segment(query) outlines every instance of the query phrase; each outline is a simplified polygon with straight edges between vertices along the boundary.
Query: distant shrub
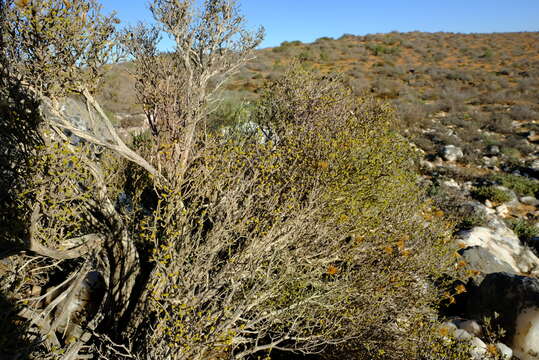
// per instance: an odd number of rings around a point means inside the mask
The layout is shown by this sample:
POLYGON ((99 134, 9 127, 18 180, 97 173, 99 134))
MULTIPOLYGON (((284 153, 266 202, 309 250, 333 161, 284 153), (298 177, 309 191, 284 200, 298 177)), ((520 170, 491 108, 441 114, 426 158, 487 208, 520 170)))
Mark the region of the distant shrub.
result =
POLYGON ((537 119, 539 118, 539 114, 533 110, 528 106, 524 105, 516 105, 511 108, 511 110, 510 115, 512 119, 517 120, 532 120, 537 119))
POLYGON ((236 127, 248 121, 249 115, 252 108, 251 104, 240 99, 227 99, 220 104, 216 111, 210 114, 210 119, 209 124, 211 124, 209 130, 215 132, 225 127, 236 127))
POLYGON ((484 104, 513 104, 516 98, 515 94, 509 90, 505 89, 497 91, 493 92, 490 92, 486 94, 482 94, 478 99, 484 104))
POLYGON ((494 57, 494 53, 491 48, 488 48, 484 49, 483 53, 479 56, 480 58, 489 60, 493 58, 494 57))
POLYGON ((499 204, 507 202, 511 200, 510 194, 506 191, 495 186, 489 185, 485 185, 487 186, 482 186, 478 187, 472 191, 472 196, 482 201, 487 200, 487 199, 494 202, 499 204))
POLYGON ((279 45, 282 47, 294 46, 298 46, 303 44, 302 42, 298 40, 293 40, 295 41, 284 41, 279 45))
POLYGON ((317 39, 316 38, 315 43, 318 43, 323 42, 335 40, 333 38, 329 37, 321 37, 317 39))
POLYGON ((330 57, 328 53, 324 51, 321 51, 319 57, 320 57, 320 61, 325 62, 326 62, 330 61, 330 57))
POLYGON ((354 39, 356 38, 356 35, 351 34, 347 33, 344 33, 344 34, 337 39, 337 40, 341 40, 354 39))
POLYGON ((366 48, 371 51, 373 55, 378 56, 384 54, 395 55, 400 53, 400 49, 397 47, 389 47, 378 44, 368 44, 367 43, 366 48))
POLYGON ((443 88, 441 95, 441 102, 444 104, 447 111, 460 112, 464 112, 468 110, 466 102, 470 100, 470 97, 474 95, 471 91, 464 91, 458 87, 454 86, 451 84, 443 88))
POLYGON ((539 181, 530 179, 522 176, 510 174, 497 174, 490 177, 490 179, 503 186, 514 191, 520 196, 535 196, 539 191, 539 181))
POLYGON ((518 153, 517 155, 515 151, 515 153, 518 157, 523 154, 531 154, 537 149, 525 139, 518 135, 512 134, 506 136, 502 143, 503 147, 515 149, 518 153))
POLYGON ((401 129, 406 129, 422 127, 424 126, 428 119, 427 113, 424 105, 420 103, 415 102, 411 103, 397 103, 397 109, 399 117, 401 129))
POLYGON ((297 58, 301 61, 305 62, 306 61, 311 61, 315 60, 315 59, 312 52, 310 50, 306 49, 307 50, 304 50, 299 54, 297 58))
POLYGON ((371 87, 371 91, 379 97, 385 99, 394 99, 399 97, 402 85, 401 81, 391 80, 392 79, 379 78, 372 83, 371 87))
POLYGON ((507 113, 492 112, 490 121, 487 125, 487 130, 503 134, 509 134, 513 132, 513 128, 512 121, 510 117, 507 113))
POLYGON ((510 162, 515 162, 513 163, 517 164, 522 155, 518 149, 513 147, 507 146, 502 146, 501 150, 501 154, 502 154, 507 157, 510 162))
POLYGON ((521 93, 526 94, 531 91, 535 89, 539 88, 539 80, 536 78, 525 78, 520 80, 519 79, 517 86, 517 90, 521 93))

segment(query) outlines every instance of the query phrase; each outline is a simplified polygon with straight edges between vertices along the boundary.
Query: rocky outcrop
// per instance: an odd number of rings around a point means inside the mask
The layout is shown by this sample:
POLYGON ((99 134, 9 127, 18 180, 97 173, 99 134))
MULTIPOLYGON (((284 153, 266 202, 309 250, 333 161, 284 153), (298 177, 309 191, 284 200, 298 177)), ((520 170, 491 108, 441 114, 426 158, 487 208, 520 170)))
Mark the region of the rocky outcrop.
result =
POLYGON ((539 360, 539 310, 539 279, 507 273, 494 273, 486 276, 478 288, 473 291, 468 298, 466 310, 468 318, 481 320, 488 317, 492 319, 494 326, 499 326, 505 330, 507 343, 521 360, 539 360))
POLYGON ((481 282, 486 274, 498 272, 503 272, 514 273, 515 269, 505 261, 499 259, 486 249, 480 246, 472 246, 461 250, 460 249, 459 253, 467 264, 469 269, 473 270, 479 274, 475 277, 479 284, 481 282))
MULTIPOLYGON (((475 227, 469 230, 462 231, 457 234, 458 240, 462 247, 481 247, 490 253, 496 259, 509 265, 514 273, 522 273, 535 275, 539 274, 539 259, 532 250, 522 244, 518 237, 501 219, 495 218, 491 218, 488 224, 490 226, 475 227)), ((489 261, 490 265, 483 265, 489 267, 492 263, 491 258, 489 261)), ((480 263, 476 262, 476 266, 480 263)))

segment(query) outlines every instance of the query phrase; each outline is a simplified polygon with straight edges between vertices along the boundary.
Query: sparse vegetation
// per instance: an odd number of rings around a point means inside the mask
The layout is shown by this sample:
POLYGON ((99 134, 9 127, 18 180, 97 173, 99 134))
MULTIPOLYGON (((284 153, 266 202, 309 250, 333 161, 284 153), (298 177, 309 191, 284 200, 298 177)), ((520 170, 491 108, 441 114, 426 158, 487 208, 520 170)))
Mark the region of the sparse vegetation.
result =
POLYGON ((498 174, 491 176, 492 180, 507 188, 512 190, 520 196, 536 196, 539 192, 539 181, 527 178, 523 176, 516 175, 510 174, 498 174))

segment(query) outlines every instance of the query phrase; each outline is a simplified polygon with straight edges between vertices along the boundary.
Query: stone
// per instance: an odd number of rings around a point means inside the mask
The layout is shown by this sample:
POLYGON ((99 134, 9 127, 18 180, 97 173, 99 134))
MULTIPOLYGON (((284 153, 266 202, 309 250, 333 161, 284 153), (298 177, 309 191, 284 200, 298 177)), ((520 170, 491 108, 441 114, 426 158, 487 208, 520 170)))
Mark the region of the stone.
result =
POLYGON ((511 360, 513 356, 513 350, 509 347, 503 343, 499 342, 495 344, 499 354, 501 358, 501 360, 511 360))
POLYGON ((517 357, 522 360, 539 360, 539 310, 539 279, 507 273, 494 273, 487 275, 478 288, 474 289, 467 301, 466 312, 467 317, 480 320, 490 316, 494 328, 499 326, 506 331, 506 343, 510 346, 517 357))
POLYGON ((477 337, 473 337, 470 342, 471 347, 470 352, 471 355, 474 360, 482 360, 486 357, 487 351, 487 347, 485 343, 480 339, 477 337))
POLYGON ((461 246, 468 247, 479 246, 485 249, 497 259, 511 266, 513 272, 518 273, 539 274, 539 258, 534 254, 532 250, 523 245, 516 234, 499 218, 491 216, 486 226, 475 227, 469 230, 463 230, 457 233, 457 239, 461 246))
POLYGON ((456 322, 456 326, 460 329, 467 331, 470 334, 474 336, 479 337, 482 335, 482 329, 478 322, 474 320, 459 320, 456 322))
POLYGON ((501 206, 496 207, 496 212, 499 216, 504 217, 505 217, 509 216, 510 212, 508 206, 505 204, 499 205, 501 206))
POLYGON ((450 180, 443 181, 442 184, 443 185, 447 187, 456 189, 460 190, 460 185, 453 179, 448 179, 450 180))
POLYGON ((514 338, 512 343, 512 347, 516 356, 521 360, 535 360, 539 359, 539 307, 531 307, 522 311, 518 316, 516 320, 516 326, 514 338))
POLYGON ((537 160, 534 160, 530 163, 529 168, 534 171, 539 172, 539 159, 535 159, 537 160))
POLYGON ((531 131, 527 138, 529 142, 530 142, 534 143, 539 142, 539 134, 538 134, 533 131, 531 131))
POLYGON ((431 170, 435 169, 436 166, 431 162, 424 159, 421 159, 420 162, 420 166, 425 169, 427 170, 431 170))
POLYGON ((499 146, 495 145, 492 145, 488 147, 487 152, 489 155, 494 156, 498 155, 500 154, 500 150, 499 146))
POLYGON ((454 331, 453 335, 456 340, 463 341, 470 341, 474 338, 473 337, 470 333, 463 329, 461 329, 459 328, 454 331))
POLYGON ((462 188, 463 190, 468 192, 472 190, 474 188, 473 183, 474 182, 468 181, 464 183, 463 182, 462 188))
POLYGON ((448 322, 444 322, 441 326, 441 330, 444 329, 446 330, 443 332, 447 332, 448 334, 452 334, 458 329, 457 325, 454 322, 450 321, 446 321, 448 322))
POLYGON ((532 196, 526 196, 519 199, 522 204, 533 206, 539 206, 539 200, 536 198, 532 196))
POLYGON ((470 269, 474 270, 479 271, 484 274, 499 272, 504 272, 515 273, 513 267, 506 262, 501 260, 497 258, 490 252, 486 249, 480 246, 474 246, 459 250, 459 253, 467 264, 470 269))
POLYGON ((446 145, 443 149, 442 154, 443 158, 447 161, 456 161, 464 156, 462 149, 453 145, 446 145))
POLYGON ((489 208, 493 208, 493 206, 492 202, 488 199, 486 199, 485 202, 485 206, 487 206, 489 208))

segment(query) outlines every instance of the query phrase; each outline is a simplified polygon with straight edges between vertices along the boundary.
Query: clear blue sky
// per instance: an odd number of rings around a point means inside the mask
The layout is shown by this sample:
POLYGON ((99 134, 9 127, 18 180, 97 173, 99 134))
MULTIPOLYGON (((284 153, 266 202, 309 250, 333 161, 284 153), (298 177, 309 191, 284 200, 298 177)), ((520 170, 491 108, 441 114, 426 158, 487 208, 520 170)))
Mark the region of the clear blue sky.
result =
MULTIPOLYGON (((430 32, 442 31, 467 33, 472 32, 494 32, 539 31, 539 0, 352 0, 239 0, 240 6, 248 21, 249 26, 255 29, 257 25, 263 25, 266 29, 266 38, 261 47, 276 46, 283 41, 300 40, 304 42, 311 42, 322 36, 338 37, 345 33, 360 35, 396 31, 404 32, 416 30, 430 32)), ((123 23, 134 23, 139 20, 151 21, 147 0, 102 0, 106 12, 116 10, 123 23)))

